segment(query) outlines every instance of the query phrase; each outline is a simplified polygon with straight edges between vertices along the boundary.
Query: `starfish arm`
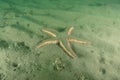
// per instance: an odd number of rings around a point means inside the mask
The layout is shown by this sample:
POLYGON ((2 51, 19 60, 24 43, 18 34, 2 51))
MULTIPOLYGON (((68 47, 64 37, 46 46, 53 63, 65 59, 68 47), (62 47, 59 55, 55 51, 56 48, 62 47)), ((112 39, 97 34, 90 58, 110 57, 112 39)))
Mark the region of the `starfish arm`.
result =
POLYGON ((67 34, 70 35, 71 35, 72 31, 73 31, 74 27, 70 27, 67 34))
POLYGON ((73 54, 76 58, 77 56, 75 52, 74 52, 71 45, 69 41, 67 39, 67 44, 69 48, 69 49, 72 53, 72 56, 73 54))
POLYGON ((75 56, 68 50, 67 49, 64 45, 62 41, 59 42, 59 43, 61 47, 70 57, 74 58, 75 56))
POLYGON ((38 48, 51 44, 57 44, 58 42, 58 40, 48 40, 50 41, 46 41, 42 43, 35 47, 38 48))
POLYGON ((45 29, 42 29, 42 31, 52 36, 53 37, 57 37, 55 36, 57 35, 52 32, 45 29))
POLYGON ((80 44, 88 44, 89 42, 77 40, 78 39, 76 39, 71 38, 67 40, 70 42, 74 42, 80 44))

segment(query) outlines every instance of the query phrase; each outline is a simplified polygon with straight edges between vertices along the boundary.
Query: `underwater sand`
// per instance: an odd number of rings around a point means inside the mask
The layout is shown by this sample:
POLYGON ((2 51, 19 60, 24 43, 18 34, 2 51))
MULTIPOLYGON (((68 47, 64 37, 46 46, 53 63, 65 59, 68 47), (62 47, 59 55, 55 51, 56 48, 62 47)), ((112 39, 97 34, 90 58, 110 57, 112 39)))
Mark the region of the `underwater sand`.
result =
POLYGON ((118 0, 62 0, 0 0, 0 80, 120 80, 120 24, 120 1, 118 0), (63 33, 66 28, 74 26, 74 31, 72 35, 73 36, 80 40, 92 42, 88 45, 71 44, 73 49, 77 55, 77 57, 73 59, 68 56, 61 48, 56 45, 51 45, 45 46, 39 49, 36 49, 35 46, 39 44, 41 41, 51 38, 40 30, 44 28, 49 28, 57 31, 63 33))

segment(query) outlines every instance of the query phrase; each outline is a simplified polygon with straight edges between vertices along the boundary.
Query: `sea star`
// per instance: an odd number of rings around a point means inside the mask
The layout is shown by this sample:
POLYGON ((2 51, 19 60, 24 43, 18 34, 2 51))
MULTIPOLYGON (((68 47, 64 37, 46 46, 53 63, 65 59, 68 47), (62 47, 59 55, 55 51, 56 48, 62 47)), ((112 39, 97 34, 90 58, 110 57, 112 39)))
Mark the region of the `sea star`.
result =
POLYGON ((46 45, 53 44, 58 44, 70 57, 75 58, 76 56, 75 52, 73 51, 70 43, 73 42, 80 44, 85 44, 88 42, 78 40, 72 37, 71 35, 74 28, 75 27, 70 27, 70 28, 65 30, 65 32, 57 33, 59 34, 50 31, 46 29, 42 29, 42 31, 46 33, 52 37, 52 39, 44 41, 37 46, 37 48, 40 48, 46 45))

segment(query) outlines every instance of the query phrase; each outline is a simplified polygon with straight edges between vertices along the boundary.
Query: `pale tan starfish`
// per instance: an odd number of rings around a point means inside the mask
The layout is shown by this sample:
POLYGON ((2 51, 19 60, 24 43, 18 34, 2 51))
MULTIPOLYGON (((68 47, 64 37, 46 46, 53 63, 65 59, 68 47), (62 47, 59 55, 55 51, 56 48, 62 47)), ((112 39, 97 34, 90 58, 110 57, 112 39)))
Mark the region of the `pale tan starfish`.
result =
POLYGON ((66 28, 66 31, 61 33, 56 34, 46 29, 42 29, 42 31, 46 33, 52 37, 52 39, 44 41, 45 42, 40 43, 37 47, 38 48, 40 48, 46 45, 53 44, 58 44, 69 56, 73 58, 77 56, 76 55, 74 51, 72 50, 71 45, 70 43, 73 42, 80 44, 85 44, 89 42, 87 42, 78 40, 72 37, 71 35, 74 28, 75 27, 71 27, 67 30, 66 28))

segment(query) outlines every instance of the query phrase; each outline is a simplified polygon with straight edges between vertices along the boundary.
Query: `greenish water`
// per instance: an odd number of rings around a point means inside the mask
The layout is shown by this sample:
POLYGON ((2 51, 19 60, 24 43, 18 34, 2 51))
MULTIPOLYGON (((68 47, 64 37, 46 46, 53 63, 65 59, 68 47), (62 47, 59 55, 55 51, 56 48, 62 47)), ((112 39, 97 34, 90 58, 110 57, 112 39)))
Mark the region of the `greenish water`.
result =
POLYGON ((0 0, 0 80, 120 80, 120 36, 119 38, 120 32, 120 0, 0 0), (35 47, 41 46, 44 42, 48 41, 52 44, 47 44, 43 47, 37 48, 35 47), (81 44, 75 40, 86 42, 88 44, 81 44), (44 31, 47 30, 53 33, 53 34, 44 31), (72 34, 68 35, 70 31, 72 34), (70 29, 74 28, 71 32, 70 29), (70 45, 67 45, 69 41, 70 45), (76 57, 72 56, 76 54, 76 57))

